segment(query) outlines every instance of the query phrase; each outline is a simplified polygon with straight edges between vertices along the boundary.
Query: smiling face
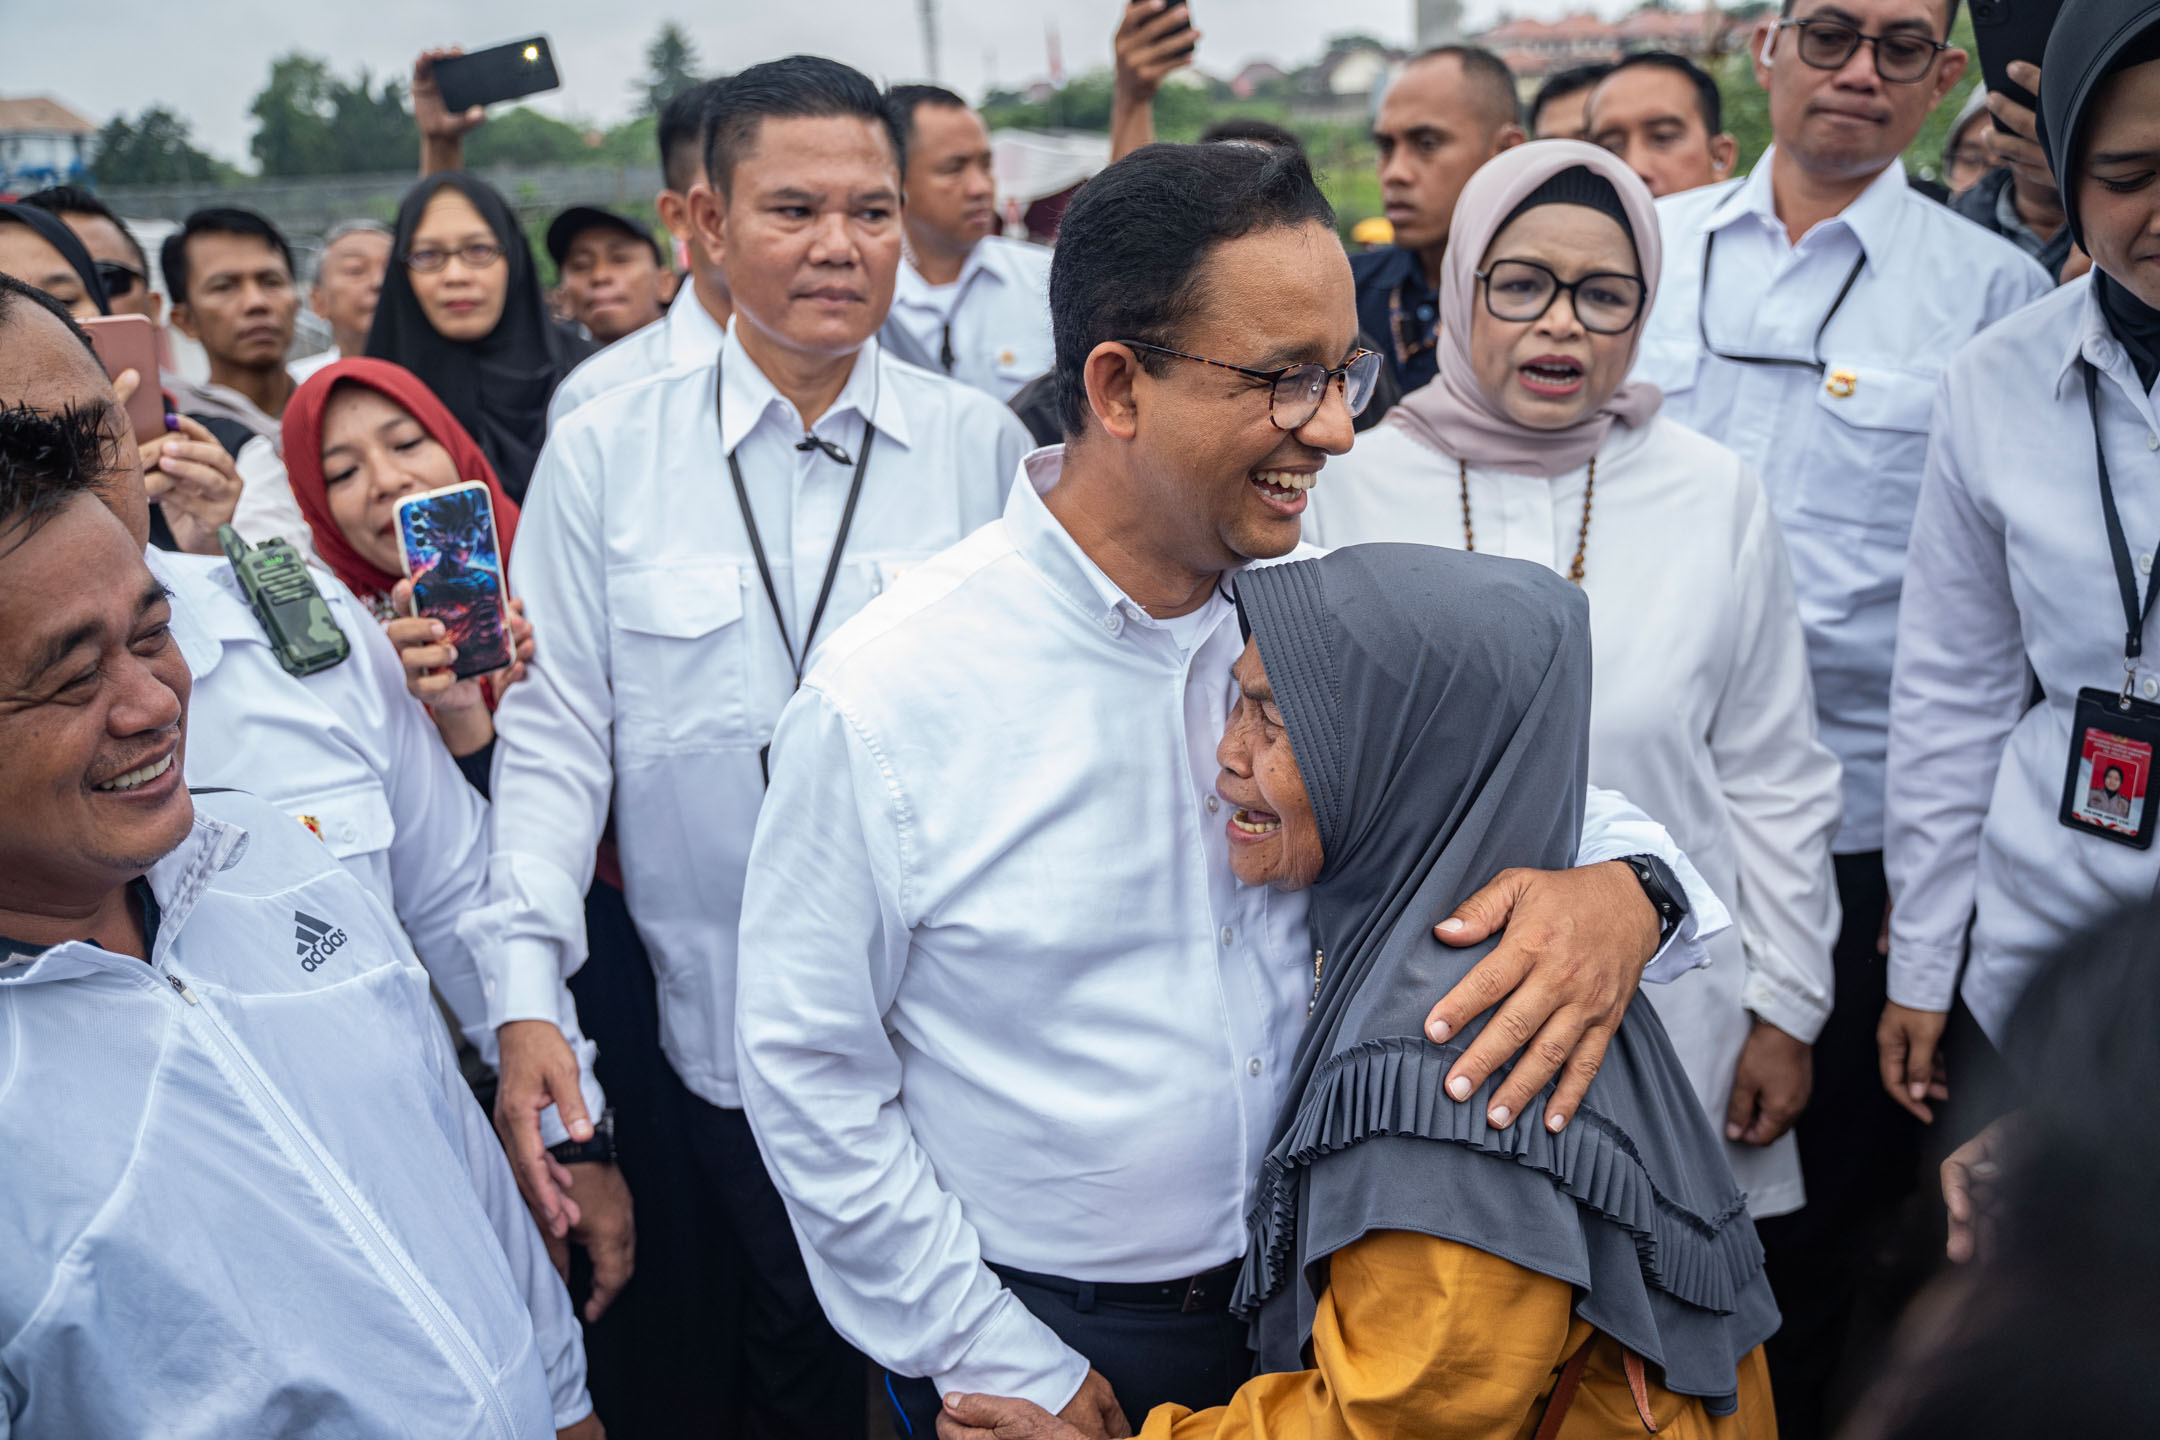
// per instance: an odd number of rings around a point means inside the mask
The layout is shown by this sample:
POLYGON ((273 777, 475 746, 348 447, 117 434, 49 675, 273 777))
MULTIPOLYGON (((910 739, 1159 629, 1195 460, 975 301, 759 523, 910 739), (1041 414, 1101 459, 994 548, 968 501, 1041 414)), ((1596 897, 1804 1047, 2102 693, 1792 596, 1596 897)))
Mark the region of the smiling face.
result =
MULTIPOLYGON (((1186 573, 1205 576, 1289 552, 1298 543, 1302 513, 1327 457, 1348 450, 1354 433, 1340 380, 1329 385, 1314 416, 1294 432, 1279 429, 1271 418, 1271 386, 1234 370, 1162 356, 1152 372, 1131 363, 1132 350, 1107 342, 1090 355, 1090 402, 1108 434, 1131 443, 1127 460, 1151 523, 1150 546, 1186 573)), ((1311 223, 1267 228, 1216 246, 1195 274, 1199 313, 1176 334, 1176 350, 1265 372, 1296 363, 1343 364, 1356 350, 1354 286, 1345 253, 1330 227, 1311 223)))
MULTIPOLYGON (((1838 70, 1822 70, 1800 60, 1798 29, 1773 30, 1775 16, 1760 22, 1753 39, 1756 78, 1767 92, 1776 149, 1810 173, 1829 180, 1851 180, 1878 174, 1912 143, 1927 115, 1963 74, 1967 54, 1958 48, 1941 52, 1921 80, 1907 83, 1882 81, 1876 70, 1875 47, 1863 42, 1838 70), (1772 60, 1765 64, 1762 47, 1768 38, 1772 60)), ((1799 0, 1790 18, 1837 21, 1868 35, 1903 33, 1929 40, 1943 40, 1946 21, 1944 0, 1799 0)))
POLYGON ((502 243, 476 206, 456 188, 445 185, 430 198, 411 237, 408 255, 436 252, 448 257, 442 267, 429 272, 407 266, 414 294, 430 326, 448 341, 471 342, 486 338, 500 322, 507 300, 510 265, 500 253, 482 266, 468 263, 461 252, 472 246, 500 247, 502 243))
MULTIPOLYGON (((1642 319, 1621 334, 1595 334, 1579 323, 1575 297, 1557 292, 1542 317, 1526 322, 1499 320, 1486 302, 1487 282, 1479 281, 1473 303, 1470 350, 1476 380, 1489 401, 1515 422, 1532 429, 1558 429, 1574 424, 1606 402, 1626 378, 1642 319)), ((1544 204, 1523 213, 1498 233, 1479 268, 1490 273, 1497 262, 1515 260, 1541 264, 1565 283, 1600 274, 1640 276, 1638 261, 1628 235, 1610 215, 1589 207, 1570 204, 1544 204)))
POLYGON ((853 354, 874 334, 889 310, 902 248, 898 161, 884 127, 860 116, 764 117, 747 151, 736 158, 725 195, 702 186, 692 192, 692 218, 709 252, 719 256, 746 344, 826 359, 853 354))
POLYGON ((1219 774, 1216 789, 1232 810, 1226 826, 1231 866, 1240 882, 1294 892, 1311 886, 1324 866, 1324 855, 1309 795, 1297 765, 1282 714, 1262 664, 1256 642, 1250 640, 1232 670, 1240 694, 1218 749, 1219 774))
POLYGON ((909 136, 906 187, 906 226, 910 243, 919 255, 927 250, 962 258, 996 227, 995 196, 990 135, 982 119, 971 109, 925 102, 916 107, 909 136))
POLYGON ((2078 210, 2084 245, 2095 264, 2149 306, 2160 307, 2160 60, 2125 69, 2103 81, 2090 104, 2081 170, 2076 178, 2078 210))
POLYGON ((396 503, 405 496, 448 487, 463 480, 448 450, 433 438, 407 410, 379 391, 357 384, 336 386, 323 409, 321 460, 328 506, 345 540, 367 561, 391 575, 402 570, 402 550, 396 530, 396 503))

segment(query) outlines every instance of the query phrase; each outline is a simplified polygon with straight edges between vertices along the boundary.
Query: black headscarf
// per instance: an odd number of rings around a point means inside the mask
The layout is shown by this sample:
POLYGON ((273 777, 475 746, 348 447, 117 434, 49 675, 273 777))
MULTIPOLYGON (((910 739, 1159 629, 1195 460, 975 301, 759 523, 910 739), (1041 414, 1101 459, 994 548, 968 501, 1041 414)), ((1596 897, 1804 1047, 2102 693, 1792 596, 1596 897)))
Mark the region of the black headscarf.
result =
POLYGON ((76 274, 101 315, 111 314, 107 291, 93 261, 78 237, 59 217, 38 207, 11 202, 0 204, 0 219, 19 221, 55 247, 69 266, 76 274))
MULTIPOLYGON (((2122 70, 2160 59, 2160 0, 2068 0, 2058 15, 2045 51, 2037 121, 2040 142, 2047 149, 2062 200, 2067 229, 2080 247, 2085 246, 2078 203, 2081 162, 2095 94, 2105 80, 2122 70)), ((2160 378, 2160 314, 2097 265, 2093 284, 2102 309, 2147 390, 2160 378)))
POLYGON ((528 243, 509 205, 492 187, 472 175, 454 172, 430 175, 405 195, 395 225, 394 262, 389 268, 367 340, 366 355, 394 362, 420 377, 483 448, 506 491, 522 503, 546 430, 546 406, 559 381, 592 349, 548 314, 528 243), (477 208, 503 249, 509 277, 502 318, 488 335, 471 343, 448 340, 431 326, 415 294, 403 260, 428 202, 443 188, 455 188, 477 208))
POLYGON ((1537 564, 1416 545, 1360 545, 1312 561, 1247 571, 1237 587, 1318 821, 1326 861, 1310 893, 1314 938, 1325 957, 1321 986, 1255 1192, 1237 1308, 1251 1317, 1263 1369, 1300 1369, 1331 1254, 1378 1230, 1407 1230, 1464 1243, 1574 1286, 1575 1312, 1663 1370, 1666 1385, 1725 1413, 1737 1400, 1739 1362, 1778 1325, 1755 1233, 1721 1147, 1650 1003, 1631 1004, 1577 1116, 1558 1137, 1544 1129, 1540 1103, 1510 1130, 1493 1130, 1484 1119, 1505 1069, 1463 1104, 1443 1093, 1445 1075, 1484 1022, 1439 1046, 1421 1033, 1428 1010, 1492 947, 1445 948, 1429 927, 1504 868, 1569 866, 1583 818, 1592 671, 1587 603, 1580 591, 1537 564))

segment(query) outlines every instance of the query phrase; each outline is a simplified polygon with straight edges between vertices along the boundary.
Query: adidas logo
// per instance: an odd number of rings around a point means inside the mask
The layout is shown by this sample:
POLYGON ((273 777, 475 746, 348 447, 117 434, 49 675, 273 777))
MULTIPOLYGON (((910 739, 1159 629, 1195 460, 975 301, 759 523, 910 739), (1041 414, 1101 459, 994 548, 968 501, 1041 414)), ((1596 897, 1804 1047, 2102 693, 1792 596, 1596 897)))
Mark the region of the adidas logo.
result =
POLYGON ((348 937, 343 929, 303 912, 295 910, 297 950, 303 969, 311 973, 328 960, 336 951, 347 943, 348 937))

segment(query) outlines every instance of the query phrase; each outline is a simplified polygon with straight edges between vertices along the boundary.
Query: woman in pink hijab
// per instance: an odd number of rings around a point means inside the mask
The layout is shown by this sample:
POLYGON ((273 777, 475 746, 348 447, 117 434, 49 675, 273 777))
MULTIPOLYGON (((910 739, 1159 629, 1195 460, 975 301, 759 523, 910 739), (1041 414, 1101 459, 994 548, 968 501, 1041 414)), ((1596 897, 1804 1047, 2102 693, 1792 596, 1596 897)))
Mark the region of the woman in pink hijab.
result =
POLYGON ((1838 918, 1830 845, 1841 811, 1838 762, 1818 740, 1807 657, 1783 543, 1758 478, 1723 446, 1661 417, 1659 390, 1628 378, 1662 267, 1657 212, 1645 185, 1608 151, 1575 141, 1541 141, 1506 151, 1472 177, 1458 201, 1442 271, 1440 372, 1325 470, 1306 517, 1307 537, 1328 546, 1401 539, 1500 554, 1543 564, 1581 585, 1590 600, 1594 662, 1589 781, 1621 792, 1669 829, 1737 922, 1707 941, 1713 964, 1643 993, 1657 1006, 1758 1219, 1799 1209, 1805 1194, 1791 1125, 1811 1090, 1810 1045, 1827 1016, 1838 918))

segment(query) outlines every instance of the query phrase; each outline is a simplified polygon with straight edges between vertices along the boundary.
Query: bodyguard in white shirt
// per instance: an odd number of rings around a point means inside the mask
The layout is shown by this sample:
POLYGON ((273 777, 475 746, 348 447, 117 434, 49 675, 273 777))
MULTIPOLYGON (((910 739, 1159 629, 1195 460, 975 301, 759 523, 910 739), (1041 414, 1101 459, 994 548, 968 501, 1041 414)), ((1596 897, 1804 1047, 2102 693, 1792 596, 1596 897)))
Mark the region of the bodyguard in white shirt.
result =
MULTIPOLYGON (((911 1434, 930 1434, 942 1390, 1022 1395, 1098 1436, 1165 1400, 1217 1404, 1250 1372, 1243 1327, 1225 1309, 1244 1241, 1245 1193, 1269 1134, 1312 991, 1315 961, 1300 899, 1238 884, 1226 861, 1228 810, 1210 788, 1241 642, 1224 586, 1240 565, 1293 550, 1307 491, 1349 442, 1381 357, 1357 350, 1352 274, 1302 155, 1232 145, 1145 148, 1095 177, 1069 212, 1055 274, 1061 403, 1072 445, 1031 454, 1001 518, 907 577, 830 641, 781 721, 744 899, 737 1025, 744 1098, 834 1322, 882 1363, 911 1434)), ((1468 903, 1442 939, 1475 944, 1512 916, 1512 933, 1479 977, 1504 1014, 1458 1063, 1451 1093, 1467 1096, 1520 1037, 1538 1036, 1494 1099, 1489 1122, 1564 1125, 1662 928, 1633 865, 1591 864, 1559 875, 1509 872, 1468 903), (1563 1060, 1565 1083, 1538 1100, 1563 1060)), ((1658 830, 1606 795, 1586 823, 1583 862, 1657 852, 1652 881, 1680 939, 1665 962, 1689 967, 1724 914, 1658 830)), ((1438 1040, 1483 1008, 1468 983, 1434 1012, 1438 1040)))
POLYGON ((900 85, 888 91, 888 102, 907 136, 905 225, 907 256, 900 268, 892 309, 880 338, 908 362, 945 374, 1007 402, 1026 383, 1049 370, 1054 360, 1047 289, 1052 254, 1047 248, 998 235, 991 141, 983 119, 954 92, 930 85, 900 85))
MULTIPOLYGON (((490 1020, 554 1019, 559 981, 585 960, 580 908, 596 843, 612 815, 630 909, 660 979, 662 1048, 700 1106, 688 1138, 703 1172, 703 1204, 758 1276, 746 1289, 744 1384, 751 1425, 792 1436, 860 1435, 864 1418, 861 1362, 827 1326, 741 1112, 732 1035, 738 907, 753 827, 764 795, 764 748, 812 650, 898 575, 996 516, 1027 440, 1019 422, 988 396, 897 361, 871 339, 885 314, 900 253, 900 138, 869 79, 830 60, 794 56, 731 77, 713 111, 710 186, 696 189, 696 223, 710 252, 722 256, 736 312, 717 362, 675 369, 614 389, 564 418, 544 449, 511 564, 513 590, 525 597, 542 651, 497 712, 495 901, 464 926, 492 983, 490 1020)), ((567 1046, 533 1068, 506 1053, 503 1110, 524 1114, 546 1099, 578 1104, 567 1046)))
POLYGON ((724 82, 713 78, 684 91, 663 107, 656 126, 665 187, 654 200, 659 217, 688 257, 689 273, 661 322, 639 329, 582 362, 559 384, 548 406, 547 421, 551 431, 564 415, 615 386, 678 366, 708 364, 718 351, 732 310, 725 275, 690 222, 689 192, 703 180, 708 113, 724 82))
POLYGON ((1813 1436, 1862 1260, 1864 1222, 1910 1186, 1917 1134, 1877 1093, 1873 1028, 1884 998, 1879 941, 1888 901, 1881 867, 1884 760, 1898 598, 1937 375, 1966 339, 2048 290, 2048 276, 2013 246, 1910 189, 1898 157, 1966 67, 1967 55, 1945 43, 1956 0, 1789 0, 1784 16, 1763 19, 1751 38, 1757 80, 1767 90, 1774 144, 1746 178, 1659 201, 1665 249, 1661 289, 1635 373, 1664 391, 1666 415, 1725 444, 1760 476, 1786 543, 1808 647, 1821 737, 1844 766, 1844 815, 1834 846, 1844 921, 1835 958, 1836 1006, 1816 1045, 1815 1094, 1797 1130, 1810 1205, 1798 1216, 1760 1226, 1786 1323, 1769 1345, 1783 1430, 1813 1436), (1800 1245, 1831 1247, 1806 1259, 1800 1245))
POLYGON ((285 813, 236 792, 192 800, 183 780, 190 680, 163 591, 127 530, 97 499, 110 453, 99 433, 119 413, 89 351, 15 289, 0 288, 9 355, 34 346, 58 363, 51 380, 0 414, 0 683, 7 695, 0 732, 0 1139, 10 1179, 0 1190, 0 1434, 20 1439, 275 1434, 305 1415, 357 1433, 597 1437, 571 1310, 496 1143, 456 1068, 422 973, 390 914, 285 813))
POLYGON ((1912 543, 1892 699, 1887 857, 1893 891, 1889 994, 1880 1029, 1882 1082, 1899 1104, 1932 1122, 1936 1061, 1955 995, 1998 1046, 2018 997, 2040 967, 2085 932, 2152 895, 2159 872, 2152 763, 2160 727, 2160 680, 2148 646, 2155 541, 2160 539, 2160 343, 2160 288, 2150 256, 2160 208, 2150 177, 2160 154, 2160 4, 2081 3, 2065 6, 2041 70, 2041 114, 2071 233, 2094 269, 1965 346, 1944 376, 1912 543), (2111 797, 2109 767, 2125 778, 2111 797))

